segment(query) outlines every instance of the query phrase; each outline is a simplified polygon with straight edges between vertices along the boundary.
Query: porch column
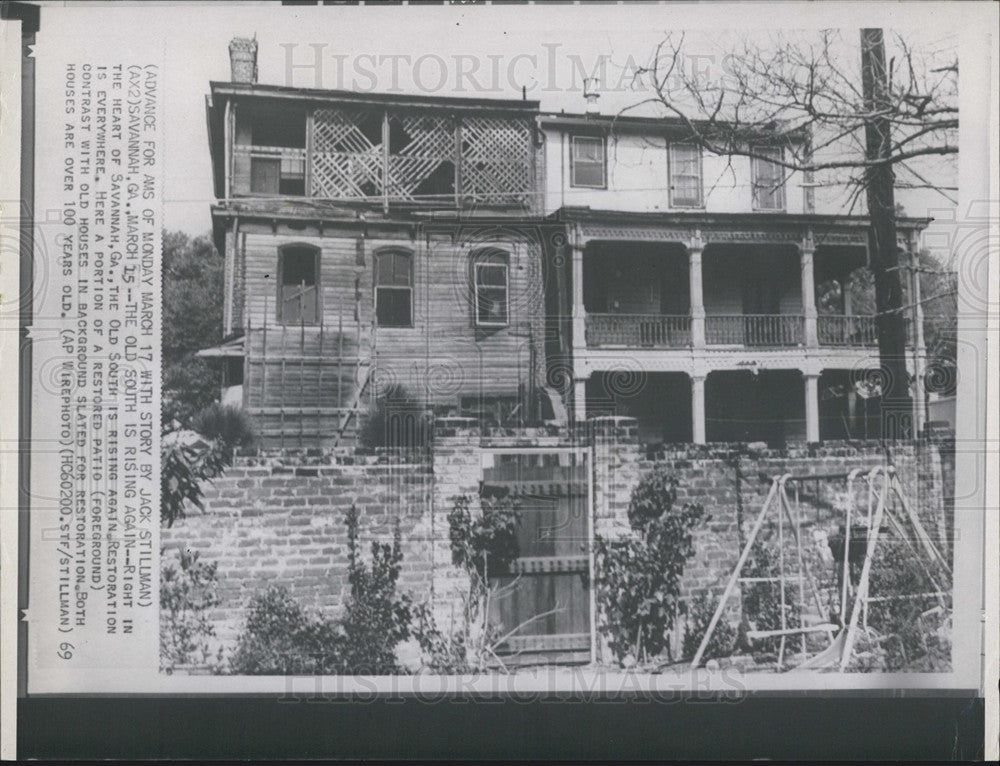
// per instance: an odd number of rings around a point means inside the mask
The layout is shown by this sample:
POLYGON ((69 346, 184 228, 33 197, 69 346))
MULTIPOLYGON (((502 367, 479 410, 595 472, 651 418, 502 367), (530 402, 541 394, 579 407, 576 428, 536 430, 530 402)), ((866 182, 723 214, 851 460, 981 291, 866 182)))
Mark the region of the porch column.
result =
POLYGON ((573 330, 573 347, 583 349, 586 345, 586 313, 584 308, 583 271, 583 249, 574 242, 572 246, 572 308, 573 330))
POLYGON ((705 375, 691 375, 692 393, 692 442, 699 444, 706 444, 705 375))
POLYGON ((805 408, 806 430, 806 441, 812 443, 820 441, 818 397, 818 373, 806 372, 804 376, 805 384, 805 408))
POLYGON ((705 311, 703 297, 702 272, 702 253, 704 244, 699 235, 691 240, 688 247, 689 263, 689 281, 692 347, 701 348, 706 345, 705 326, 705 311))
POLYGON ((911 269, 911 293, 912 313, 911 320, 914 326, 912 338, 914 345, 914 372, 915 378, 913 402, 914 412, 914 427, 917 435, 922 431, 926 423, 926 392, 924 386, 924 378, 926 371, 926 352, 924 336, 924 326, 919 266, 919 260, 916 243, 911 241, 910 261, 911 269))
POLYGON ((804 340, 807 347, 818 347, 817 322, 817 310, 815 302, 814 261, 814 247, 811 237, 805 240, 800 249, 801 283, 801 292, 805 327, 804 340))
POLYGON ((575 378, 573 382, 574 390, 574 406, 573 417, 575 421, 581 422, 586 420, 586 378, 575 378))

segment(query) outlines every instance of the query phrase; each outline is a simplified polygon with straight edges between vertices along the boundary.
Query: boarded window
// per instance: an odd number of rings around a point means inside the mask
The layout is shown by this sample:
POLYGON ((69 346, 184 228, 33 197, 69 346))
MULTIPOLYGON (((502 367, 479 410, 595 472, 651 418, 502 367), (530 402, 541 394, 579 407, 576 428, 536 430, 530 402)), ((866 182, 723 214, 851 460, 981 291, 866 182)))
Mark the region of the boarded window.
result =
POLYGON ((251 157, 251 191, 255 194, 275 195, 279 192, 281 162, 279 158, 251 157))
POLYGON ((593 137, 573 136, 571 140, 571 185, 575 187, 605 188, 606 184, 605 173, 605 143, 602 137, 593 137))
POLYGON ((751 157, 752 170, 753 198, 753 207, 757 210, 784 210, 785 205, 784 192, 784 180, 783 167, 777 163, 765 158, 769 157, 780 161, 782 157, 782 151, 780 147, 757 147, 754 151, 763 157, 751 157))
POLYGON ((387 251, 378 254, 376 259, 375 288, 376 314, 378 325, 384 327, 411 327, 413 323, 412 314, 412 291, 413 279, 412 254, 405 251, 387 251))
POLYGON ((296 246, 282 249, 279 254, 279 272, 278 321, 284 325, 307 324, 319 324, 319 302, 318 295, 319 273, 319 250, 306 246, 296 246))
POLYGON ((501 251, 482 251, 473 255, 473 276, 476 326, 499 327, 507 326, 509 322, 509 255, 501 251))
POLYGON ((670 205, 676 207, 700 207, 702 203, 702 189, 701 154, 699 146, 690 144, 671 144, 669 154, 670 190, 670 205))

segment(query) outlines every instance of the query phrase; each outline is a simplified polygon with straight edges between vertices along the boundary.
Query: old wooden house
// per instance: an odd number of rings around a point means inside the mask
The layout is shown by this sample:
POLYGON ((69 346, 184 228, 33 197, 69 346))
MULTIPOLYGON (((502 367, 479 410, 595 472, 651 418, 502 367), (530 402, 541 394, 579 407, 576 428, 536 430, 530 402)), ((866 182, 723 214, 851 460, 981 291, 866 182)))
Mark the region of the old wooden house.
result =
POLYGON ((220 359, 226 371, 223 400, 241 405, 252 415, 266 444, 276 446, 329 446, 352 437, 363 409, 378 395, 403 392, 409 405, 504 419, 525 417, 544 401, 544 302, 541 253, 543 225, 538 190, 541 171, 537 127, 538 102, 356 93, 258 84, 255 40, 235 39, 231 46, 232 82, 212 82, 207 108, 216 202, 212 209, 216 245, 225 258, 225 342, 201 355, 220 359))

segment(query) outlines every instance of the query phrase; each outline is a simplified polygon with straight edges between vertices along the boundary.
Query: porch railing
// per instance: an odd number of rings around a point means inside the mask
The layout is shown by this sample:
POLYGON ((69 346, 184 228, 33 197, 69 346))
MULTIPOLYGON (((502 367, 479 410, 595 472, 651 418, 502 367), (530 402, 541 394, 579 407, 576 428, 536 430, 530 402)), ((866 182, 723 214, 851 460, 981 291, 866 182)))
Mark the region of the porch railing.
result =
POLYGON ((877 333, 875 316, 854 316, 822 315, 817 318, 817 327, 818 341, 820 345, 827 346, 871 347, 877 346, 877 333))
POLYGON ((800 315, 707 315, 705 321, 706 343, 710 345, 783 346, 797 346, 804 342, 804 317, 800 315))
POLYGON ((609 346, 671 348, 686 347, 691 344, 690 316, 683 315, 622 314, 587 314, 586 336, 587 346, 609 346))

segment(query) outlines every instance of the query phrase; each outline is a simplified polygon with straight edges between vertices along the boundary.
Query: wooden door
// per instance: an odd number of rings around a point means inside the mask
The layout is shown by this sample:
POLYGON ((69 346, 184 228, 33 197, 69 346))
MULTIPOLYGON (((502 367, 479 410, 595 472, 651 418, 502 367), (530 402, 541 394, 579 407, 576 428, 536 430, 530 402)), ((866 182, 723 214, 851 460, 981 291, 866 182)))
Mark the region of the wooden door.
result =
POLYGON ((493 467, 484 470, 484 494, 509 492, 518 499, 520 517, 518 530, 519 556, 507 574, 493 578, 497 591, 491 606, 491 621, 500 629, 500 635, 512 634, 500 648, 505 663, 524 664, 542 662, 574 663, 590 661, 591 643, 588 468, 585 453, 564 451, 538 454, 495 454, 493 467))

